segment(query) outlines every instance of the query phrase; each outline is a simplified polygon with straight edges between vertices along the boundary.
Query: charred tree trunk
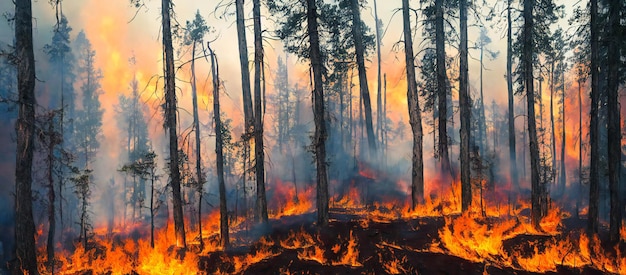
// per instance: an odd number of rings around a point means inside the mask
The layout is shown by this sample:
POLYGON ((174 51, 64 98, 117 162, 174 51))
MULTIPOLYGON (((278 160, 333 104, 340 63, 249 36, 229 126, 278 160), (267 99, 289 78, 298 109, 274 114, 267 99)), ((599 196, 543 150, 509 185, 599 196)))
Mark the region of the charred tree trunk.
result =
POLYGON ((480 91, 479 89, 480 94, 479 115, 478 124, 479 136, 477 144, 479 145, 479 150, 480 154, 484 159, 486 156, 487 148, 488 144, 487 139, 487 131, 485 109, 483 87, 483 82, 484 62, 483 64, 484 58, 484 45, 480 45, 480 91))
POLYGON ((250 73, 248 67, 248 52, 246 40, 246 33, 244 11, 244 0, 235 0, 236 10, 236 21, 240 63, 242 86, 244 116, 244 120, 246 129, 245 133, 249 133, 254 125, 253 110, 251 95, 250 73))
POLYGON ((599 194, 600 190, 599 185, 599 146, 598 141, 599 137, 598 112, 599 95, 600 91, 599 89, 598 52, 598 39, 599 35, 598 24, 598 5, 597 0, 590 0, 590 29, 591 39, 590 43, 591 57, 590 63, 591 79, 591 96, 590 119, 590 143, 591 147, 590 160, 590 169, 589 182, 590 188, 588 222, 588 229, 590 233, 597 233, 599 225, 599 194))
POLYGON ((364 56, 365 48, 362 35, 363 33, 362 28, 362 24, 360 16, 360 9, 358 0, 351 0, 352 24, 353 22, 352 33, 355 45, 355 51, 359 77, 359 84, 365 115, 365 120, 368 142, 368 152, 370 157, 374 156, 376 149, 376 140, 373 129, 371 101, 369 91, 365 65, 365 60, 364 56))
POLYGON ((260 0, 253 0, 254 41, 255 45, 255 77, 254 82, 255 104, 254 108, 255 116, 254 132, 255 144, 255 169, 257 192, 256 196, 255 215, 255 221, 263 223, 268 223, 267 203, 265 191, 264 149, 263 136, 263 120, 261 84, 261 74, 264 52, 263 54, 261 31, 261 23, 260 0))
POLYGON ((220 212, 220 226, 221 244, 223 248, 229 248, 229 231, 227 207, 225 182, 224 177, 224 163, 223 148, 222 127, 219 96, 220 96, 219 69, 217 58, 207 42, 207 45, 211 55, 211 66, 213 81, 214 113, 214 117, 216 141, 216 161, 219 190, 220 212))
POLYGON ((32 6, 30 0, 15 0, 15 31, 17 70, 17 76, 19 99, 18 106, 19 110, 16 125, 17 152, 16 157, 16 173, 15 221, 16 255, 18 261, 15 272, 26 272, 30 274, 38 274, 35 241, 35 228, 32 205, 32 174, 35 121, 35 110, 36 100, 34 92, 35 86, 35 67, 32 32, 32 6))
POLYGON ((54 274, 55 242, 56 217, 55 206, 56 201, 54 181, 54 159, 55 147, 57 143, 56 135, 58 135, 54 129, 54 113, 50 113, 48 124, 47 135, 48 143, 47 162, 48 168, 47 172, 48 190, 48 218, 49 224, 46 250, 47 248, 48 267, 49 271, 54 274))
POLYGON ((462 211, 465 212, 470 209, 472 200, 472 192, 470 174, 470 143, 471 101, 469 96, 468 79, 468 52, 467 29, 467 0, 459 0, 460 12, 460 64, 459 87, 460 122, 461 123, 460 134, 460 159, 461 173, 462 211))
POLYGON ((198 206, 198 228, 200 245, 201 249, 204 247, 202 232, 201 205, 201 198, 203 191, 204 177, 202 173, 202 169, 201 162, 202 164, 201 149, 200 130, 199 123, 198 108, 197 91, 195 69, 195 57, 196 41, 194 41, 192 45, 191 73, 192 100, 193 110, 193 125, 195 134, 195 138, 196 170, 197 190, 199 197, 200 195, 198 206))
POLYGON ((620 231, 622 223, 622 212, 620 198, 620 177, 621 157, 622 153, 621 146, 621 127, 618 89, 620 81, 620 42, 622 42, 620 31, 621 27, 620 22, 621 21, 620 12, 622 9, 623 1, 617 0, 611 0, 609 6, 609 31, 610 33, 608 41, 608 83, 607 87, 608 129, 608 160, 610 200, 610 226, 609 235, 611 241, 617 243, 620 239, 620 231))
POLYGON ((559 190, 560 194, 564 194, 567 181, 566 174, 565 160, 566 138, 565 116, 566 116, 565 110, 566 106, 566 99, 565 78, 565 74, 563 70, 561 74, 562 80, 561 84, 563 85, 562 90, 562 94, 561 117, 562 123, 561 132, 562 130, 561 137, 562 141, 561 146, 560 169, 559 180, 559 190))
POLYGON ((177 125, 177 110, 174 63, 170 20, 170 12, 172 4, 170 0, 162 0, 162 25, 165 62, 165 114, 166 126, 169 132, 169 146, 170 160, 169 165, 171 186, 172 190, 173 212, 176 241, 178 247, 186 248, 186 244, 181 192, 180 181, 178 146, 177 125))
POLYGON ((524 19, 523 34, 523 44, 521 62, 523 62, 524 83, 527 97, 528 127, 529 145, 531 168, 531 216, 532 224, 536 229, 540 229, 540 221, 544 214, 543 210, 547 204, 543 184, 540 179, 539 170, 539 155, 535 111, 535 99, 534 88, 533 65, 534 42, 533 41, 533 14, 534 0, 524 0, 524 6, 523 13, 524 19))
POLYGON ((377 63, 377 136, 382 144, 382 125, 383 121, 382 108, 382 86, 381 63, 381 43, 382 37, 381 37, 379 21, 377 11, 377 5, 376 0, 374 0, 374 7, 375 27, 376 41, 377 63))
POLYGON ((436 15, 435 22, 436 63, 437 71, 437 87, 438 109, 438 154, 441 164, 441 171, 442 175, 449 176, 451 172, 448 149, 447 118, 448 114, 447 97, 447 93, 448 89, 447 85, 448 79, 447 80, 446 64, 444 18, 444 13, 443 0, 435 0, 435 11, 436 15))
POLYGON ((582 120, 583 115, 582 108, 582 89, 583 79, 579 75, 578 84, 578 90, 579 124, 578 138, 579 144, 578 167, 578 186, 576 204, 576 210, 575 217, 579 219, 579 212, 580 208, 582 187, 583 175, 582 167, 583 159, 583 148, 582 129, 583 125, 582 120))
POLYGON ((519 184, 517 167, 516 154, 515 110, 514 107, 513 81, 512 70, 512 59, 513 54, 512 43, 513 38, 512 29, 511 6, 512 0, 508 0, 507 13, 507 73, 506 77, 507 81, 508 101, 508 129, 509 151, 510 171, 510 175, 514 190, 519 190, 519 184))
POLYGON ((550 71, 550 108, 551 140, 551 152, 552 166, 552 170, 556 169, 556 138, 554 118, 554 100, 555 78, 554 65, 555 67, 554 61, 552 61, 550 71))
POLYGON ((412 208, 415 209, 424 199, 424 185, 423 162, 423 137, 421 116, 415 72, 415 66, 409 12, 409 0, 402 0, 403 27, 403 31, 405 54, 405 62, 408 86, 407 92, 409 120, 412 130, 413 138, 411 188, 412 208))
POLYGON ((327 137, 325 117, 324 96, 322 77, 322 63, 320 51, 320 46, 318 30, 316 0, 307 0, 307 29, 310 45, 310 61, 314 76, 314 89, 313 94, 315 130, 313 142, 317 172, 317 222, 319 226, 324 227, 328 226, 329 214, 329 200, 325 142, 327 137))

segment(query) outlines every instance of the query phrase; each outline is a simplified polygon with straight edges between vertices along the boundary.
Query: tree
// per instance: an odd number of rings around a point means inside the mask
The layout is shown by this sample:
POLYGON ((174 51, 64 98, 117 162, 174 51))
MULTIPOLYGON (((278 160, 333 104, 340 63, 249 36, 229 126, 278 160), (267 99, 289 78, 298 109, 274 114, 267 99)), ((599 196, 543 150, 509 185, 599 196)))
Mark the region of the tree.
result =
POLYGON ((424 200, 424 186, 423 163, 423 138, 421 117, 415 72, 415 63, 414 59, 412 37, 410 24, 409 9, 409 0, 402 0, 403 30, 405 54, 405 59, 407 78, 407 92, 409 119, 413 135, 412 166, 412 172, 411 177, 412 183, 411 188, 412 208, 415 209, 420 202, 424 200))
MULTIPOLYGON (((317 8, 315 0, 307 0, 307 31, 309 38, 310 61, 314 77, 314 88, 313 95, 315 130, 313 141, 313 145, 315 149, 315 156, 317 172, 317 210, 318 226, 328 226, 329 214, 328 204, 329 200, 325 142, 326 140, 326 126, 324 104, 324 93, 322 79, 322 61, 320 53, 320 48, 317 17, 317 8)), ((371 122, 371 112, 370 114, 370 124, 371 122)))
POLYGON ((35 240, 35 226, 33 218, 32 195, 32 174, 34 139, 35 115, 36 98, 34 93, 35 85, 35 66, 32 30, 32 5, 30 0, 15 0, 15 43, 17 66, 18 100, 18 116, 16 124, 16 136, 17 144, 15 184, 16 189, 15 198, 15 222, 16 254, 18 261, 15 272, 27 272, 31 274, 38 274, 35 240))
POLYGON ((358 71, 361 96, 364 108, 366 129, 367 133, 370 157, 376 152, 376 140, 373 129, 372 120, 371 100, 369 92, 365 64, 365 46, 363 38, 363 29, 362 31, 363 24, 360 17, 360 8, 358 0, 349 0, 351 4, 350 7, 352 15, 352 34, 354 42, 356 59, 358 71))
POLYGON ((255 217, 255 221, 266 224, 268 221, 267 204, 267 200, 265 192, 265 170, 264 166, 263 117, 263 105, 261 89, 261 77, 264 55, 262 46, 261 25, 260 0, 253 0, 254 41, 255 47, 255 56, 254 65, 255 69, 254 90, 255 97, 254 101, 254 116, 255 122, 254 127, 255 149, 255 169, 257 192, 256 196, 255 217))
POLYGON ((598 122, 599 86, 599 72, 598 39, 599 35, 598 24, 598 4, 597 0, 590 0, 590 52, 591 92, 590 123, 590 164, 589 185, 590 189, 589 198, 588 229, 589 233, 598 233, 599 221, 599 197, 600 193, 599 182, 599 154, 598 133, 599 127, 598 122))
POLYGON ((383 137, 383 122, 382 89, 381 60, 381 45, 382 37, 381 35, 382 21, 380 21, 378 17, 377 6, 376 0, 373 1, 374 9, 375 28, 376 40, 377 68, 377 130, 377 134, 381 143, 381 153, 383 152, 382 147, 383 137))
POLYGON ((467 0, 459 0, 460 18, 460 65, 459 88, 459 103, 461 111, 460 117, 461 123, 460 136, 461 140, 460 149, 462 201, 462 209, 464 212, 469 210, 472 202, 472 190, 470 174, 470 145, 471 99, 469 98, 468 67, 468 56, 467 33, 467 0))
POLYGON ((201 214, 202 194, 204 192, 203 187, 205 181, 202 170, 202 166, 200 130, 200 126, 198 112, 198 104, 196 83, 195 60, 196 48, 197 44, 201 45, 205 34, 210 30, 206 25, 205 21, 197 10, 193 22, 187 21, 186 28, 187 33, 186 38, 186 44, 192 46, 191 67, 192 104, 193 106, 193 125, 195 136, 196 174, 196 179, 197 191, 200 197, 198 204, 199 207, 198 212, 198 225, 200 237, 200 247, 203 248, 202 232, 201 228, 202 224, 201 214))
POLYGON ((211 69, 213 81, 214 120, 216 136, 216 157, 217 173, 219 189, 220 211, 220 227, 221 243, 222 247, 227 248, 229 247, 229 235, 228 216, 224 175, 224 156, 223 151, 224 147, 223 138, 223 134, 224 128, 221 121, 220 104, 220 94, 219 67, 216 56, 213 50, 211 49, 209 44, 207 44, 211 57, 211 69))
POLYGON ((511 7, 512 0, 507 0, 507 74, 506 74, 508 98, 508 129, 509 151, 510 173, 513 186, 516 190, 519 190, 519 183, 517 167, 516 153, 515 122, 513 82, 513 73, 512 69, 513 59, 513 41, 511 7))
POLYGON ((170 183, 172 190, 173 210, 176 244, 179 247, 186 248, 186 244, 184 222, 182 207, 182 199, 180 185, 181 181, 179 167, 177 124, 177 111, 175 77, 173 52, 171 26, 171 15, 172 5, 171 0, 161 0, 162 31, 162 39, 164 48, 165 64, 164 68, 165 80, 165 127, 169 132, 169 147, 170 159, 169 163, 170 183))
POLYGON ((95 60, 96 52, 93 50, 90 42, 82 30, 77 36, 75 43, 79 61, 77 69, 81 72, 78 76, 79 81, 83 81, 80 89, 82 96, 82 110, 78 110, 75 125, 76 142, 78 145, 77 152, 81 166, 85 169, 91 169, 89 165, 93 160, 93 158, 97 152, 100 145, 99 141, 102 122, 103 111, 101 108, 99 97, 102 92, 100 88, 100 80, 102 77, 101 71, 95 67, 95 60))
POLYGON ((451 173, 450 162, 448 152, 448 133, 447 135, 448 103, 447 97, 448 91, 448 81, 446 69, 445 37, 444 22, 444 0, 435 0, 435 38, 437 77, 438 120, 438 150, 438 156, 440 157, 441 167, 441 171, 443 175, 451 173))
POLYGON ((621 159, 622 155, 621 144, 621 123, 619 101, 620 69, 621 62, 620 46, 623 29, 621 22, 624 16, 620 14, 623 8, 623 1, 617 0, 609 0, 609 6, 608 31, 610 35, 608 39, 608 79, 607 87, 608 135, 608 164, 610 200, 610 222, 609 237, 612 242, 617 243, 620 239, 620 232, 622 224, 622 208, 620 200, 620 178, 622 163, 621 159))

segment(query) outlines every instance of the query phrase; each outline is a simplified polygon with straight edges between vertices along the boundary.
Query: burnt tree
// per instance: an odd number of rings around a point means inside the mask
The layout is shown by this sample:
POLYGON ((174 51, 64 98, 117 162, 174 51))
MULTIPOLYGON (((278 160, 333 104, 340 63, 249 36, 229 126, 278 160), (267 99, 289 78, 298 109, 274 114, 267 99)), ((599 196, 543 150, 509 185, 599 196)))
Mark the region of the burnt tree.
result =
POLYGON ((409 9, 409 0, 402 0, 403 27, 403 31, 405 54, 405 62, 407 78, 407 92, 409 120, 412 130, 413 137, 411 187, 412 208, 415 209, 424 199, 424 185, 423 162, 423 138, 421 112, 418 95, 415 71, 415 64, 413 50, 413 44, 410 24, 409 9))
POLYGON ((460 148, 461 182, 462 212, 469 211, 472 201, 472 193, 470 163, 470 145, 471 101, 469 97, 468 68, 468 52, 467 29, 467 0, 459 0, 460 16, 460 64, 459 87, 460 123, 461 121, 460 136, 461 141, 460 148))
POLYGON ((32 192, 32 174, 35 121, 35 110, 36 100, 34 91, 35 87, 35 64, 33 47, 32 24, 32 5, 30 0, 15 0, 15 44, 17 65, 18 103, 18 117, 16 123, 16 135, 17 145, 15 181, 15 233, 17 264, 15 272, 27 272, 31 274, 38 274, 35 240, 35 226, 33 217, 32 192))

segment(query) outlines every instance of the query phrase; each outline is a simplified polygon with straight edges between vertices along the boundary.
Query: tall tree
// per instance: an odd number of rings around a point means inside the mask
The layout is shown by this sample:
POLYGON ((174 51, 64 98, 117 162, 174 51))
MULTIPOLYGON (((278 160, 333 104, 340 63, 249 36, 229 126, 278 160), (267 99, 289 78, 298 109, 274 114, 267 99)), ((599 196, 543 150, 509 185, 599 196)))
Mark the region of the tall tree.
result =
POLYGON ((519 183, 517 167, 516 152, 515 112, 514 103, 513 80, 513 73, 512 69, 513 59, 513 40, 511 6, 513 0, 507 0, 507 66, 506 64, 507 72, 506 78, 507 82, 508 102, 508 128, 510 175, 513 185, 516 190, 519 190, 519 183))
POLYGON ((610 0, 609 3, 608 33, 608 69, 607 99, 608 125, 608 168, 610 200, 610 223, 609 236, 611 241, 617 243, 620 239, 620 231, 622 224, 622 209, 620 199, 621 192, 620 185, 620 177, 622 164, 621 135, 621 128, 619 100, 620 68, 621 62, 620 45, 623 32, 623 28, 621 22, 623 15, 619 16, 623 8, 623 1, 617 0, 610 0))
MULTIPOLYGON (((309 47, 310 61, 314 76, 313 107, 314 112, 315 130, 313 141, 317 172, 317 221, 319 226, 327 226, 329 218, 329 208, 328 179, 326 163, 326 147, 325 142, 327 137, 326 128, 324 100, 324 94, 322 78, 323 63, 320 51, 320 47, 317 18, 317 8, 315 0, 307 0, 307 11, 306 15, 307 21, 307 31, 309 39, 309 47)), ((371 112, 370 114, 370 124, 371 122, 371 112)))
POLYGON ((15 56, 17 63, 18 116, 15 127, 17 144, 17 152, 15 162, 15 253, 19 262, 14 271, 17 273, 26 271, 30 274, 39 274, 37 267, 37 248, 35 244, 35 223, 33 219, 32 169, 33 165, 33 151, 35 136, 35 106, 37 102, 35 95, 35 55, 33 51, 33 17, 32 4, 30 0, 15 0, 15 56))
POLYGON ((176 246, 186 248, 186 243, 180 183, 181 183, 179 164, 177 127, 177 110, 175 76, 172 40, 171 23, 171 16, 172 4, 170 0, 161 0, 162 32, 162 39, 164 50, 165 62, 164 66, 165 82, 165 127, 168 131, 169 137, 169 162, 170 184, 172 189, 173 211, 176 242, 176 246))
POLYGON ((211 69, 213 81, 214 120, 216 137, 216 157, 217 173, 219 189, 220 211, 220 226, 221 244, 223 248, 229 248, 229 233, 228 216, 224 175, 224 156, 223 149, 224 145, 223 140, 223 136, 224 128, 221 121, 220 104, 220 91, 219 68, 216 55, 207 42, 211 57, 211 69))
POLYGON ((262 68, 264 55, 262 46, 260 0, 253 0, 253 13, 255 54, 254 65, 255 69, 254 90, 255 97, 254 100, 254 116, 255 122, 254 127, 255 149, 255 169, 257 192, 256 196, 255 217, 255 221, 264 223, 268 223, 267 202, 265 184, 264 151, 263 132, 263 101, 261 89, 262 68))
POLYGON ((451 170, 448 149, 448 136, 447 132, 448 106, 447 96, 448 92, 448 81, 446 67, 445 39, 444 18, 444 0, 435 0, 435 36, 437 85, 438 115, 438 154, 441 164, 441 173, 446 176, 452 172, 451 170))
POLYGON ((196 82, 195 61, 196 47, 199 43, 201 46, 205 33, 209 30, 198 9, 192 22, 187 21, 186 32, 187 30, 186 44, 192 46, 191 67, 191 79, 192 95, 193 117, 193 126, 195 135, 196 177, 196 187, 199 197, 198 208, 198 231, 200 235, 200 246, 202 249, 204 245, 202 237, 202 226, 201 211, 203 187, 205 180, 202 170, 201 143, 200 134, 200 126, 198 112, 197 85, 196 82))
POLYGON ((467 30, 467 0, 459 0, 460 18, 460 64, 459 87, 459 103, 461 112, 460 117, 461 122, 460 135, 461 142, 460 147, 461 181, 462 210, 465 212, 469 210, 472 202, 472 189, 470 176, 470 141, 471 101, 469 97, 468 68, 468 53, 467 30))
MULTIPOLYGON (((382 22, 378 19, 377 5, 376 0, 373 1, 374 9, 375 26, 376 42, 377 66, 377 128, 377 132, 376 134, 378 137, 382 147, 383 116, 382 111, 383 110, 382 103, 382 85, 381 62, 381 44, 382 39, 381 34, 382 22)), ((382 154, 382 148, 381 151, 382 154)))
POLYGON ((363 38, 363 25, 360 14, 360 6, 358 0, 349 0, 351 3, 350 7, 352 15, 352 33, 354 42, 356 59, 358 69, 359 83, 361 95, 363 102, 365 117, 365 125, 367 133, 369 152, 371 157, 376 151, 376 140, 373 129, 372 119, 371 100, 369 92, 368 84, 365 65, 365 46, 363 38))
POLYGON ((523 5, 523 15, 524 21, 522 35, 522 51, 520 61, 522 65, 524 84, 527 100, 528 130, 531 167, 531 216, 532 224, 535 228, 540 229, 540 221, 544 214, 544 209, 547 205, 544 198, 545 194, 539 172, 539 153, 535 112, 535 99, 534 88, 533 65, 535 51, 535 47, 533 34, 534 30, 534 20, 533 16, 534 0, 524 0, 523 5))
POLYGON ((407 92, 409 119, 413 135, 411 190, 412 208, 415 209, 419 203, 424 200, 424 185, 423 162, 423 138, 421 112, 418 95, 415 71, 415 64, 413 50, 413 45, 409 13, 409 0, 402 0, 403 27, 403 31, 405 54, 405 62, 407 78, 407 92))
POLYGON ((588 229, 590 233, 597 233, 599 225, 599 197, 600 193, 599 182, 599 154, 598 133, 599 127, 598 122, 599 86, 599 71, 598 41, 599 37, 598 20, 598 0, 590 0, 590 50, 591 94, 590 121, 590 164, 589 185, 590 189, 589 198, 588 229))

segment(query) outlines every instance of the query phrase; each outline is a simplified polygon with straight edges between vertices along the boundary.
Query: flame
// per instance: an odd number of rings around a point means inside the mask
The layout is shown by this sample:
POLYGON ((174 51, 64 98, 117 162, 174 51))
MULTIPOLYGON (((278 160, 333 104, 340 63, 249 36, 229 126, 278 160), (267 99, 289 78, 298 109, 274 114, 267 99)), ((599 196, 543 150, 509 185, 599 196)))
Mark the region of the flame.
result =
POLYGON ((357 247, 357 240, 352 231, 350 231, 349 236, 347 247, 345 252, 338 261, 332 261, 332 265, 347 265, 355 267, 363 265, 358 261, 359 251, 357 247))

